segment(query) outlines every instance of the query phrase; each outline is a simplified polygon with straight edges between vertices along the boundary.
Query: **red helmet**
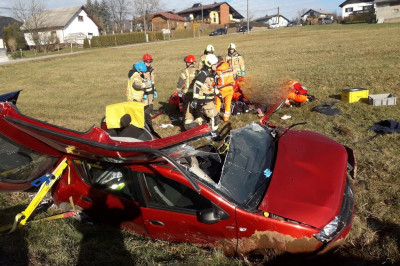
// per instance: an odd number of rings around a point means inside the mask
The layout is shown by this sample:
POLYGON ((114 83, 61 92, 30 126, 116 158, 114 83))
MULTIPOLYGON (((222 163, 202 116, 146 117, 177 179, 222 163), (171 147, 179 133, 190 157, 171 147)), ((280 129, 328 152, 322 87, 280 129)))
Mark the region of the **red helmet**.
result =
POLYGON ((177 91, 176 91, 171 95, 169 100, 172 105, 180 106, 179 105, 180 101, 177 91))
POLYGON ((145 61, 149 61, 152 62, 153 60, 151 55, 147 53, 143 55, 143 59, 144 63, 145 61))
POLYGON ((189 55, 185 57, 184 61, 188 63, 192 63, 196 62, 195 56, 193 55, 189 55))

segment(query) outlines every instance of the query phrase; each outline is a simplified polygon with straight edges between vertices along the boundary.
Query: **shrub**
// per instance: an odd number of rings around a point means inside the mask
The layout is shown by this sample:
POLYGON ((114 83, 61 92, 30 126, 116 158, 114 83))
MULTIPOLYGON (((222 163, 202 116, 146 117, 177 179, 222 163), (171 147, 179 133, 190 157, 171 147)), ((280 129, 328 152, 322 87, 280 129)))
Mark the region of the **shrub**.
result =
POLYGON ((123 45, 145 42, 145 37, 143 32, 138 32, 140 33, 129 33, 121 34, 109 35, 93 36, 91 40, 91 47, 105 47, 123 45))
MULTIPOLYGON (((10 39, 14 39, 16 43, 16 47, 13 47, 17 50, 18 49, 25 49, 27 48, 27 44, 23 34, 20 29, 19 25, 16 23, 15 23, 3 28, 3 38, 5 43, 8 44, 8 40, 10 39)), ((10 48, 11 47, 8 47, 8 51, 11 51, 10 48)))
POLYGON ((89 40, 86 38, 84 39, 83 48, 86 48, 84 49, 89 48, 90 48, 89 40))
POLYGON ((364 13, 360 14, 354 14, 344 18, 342 22, 343 23, 376 23, 376 15, 373 13, 364 13))
POLYGON ((25 57, 24 53, 21 51, 16 51, 12 53, 11 54, 11 58, 14 59, 20 59, 25 57))

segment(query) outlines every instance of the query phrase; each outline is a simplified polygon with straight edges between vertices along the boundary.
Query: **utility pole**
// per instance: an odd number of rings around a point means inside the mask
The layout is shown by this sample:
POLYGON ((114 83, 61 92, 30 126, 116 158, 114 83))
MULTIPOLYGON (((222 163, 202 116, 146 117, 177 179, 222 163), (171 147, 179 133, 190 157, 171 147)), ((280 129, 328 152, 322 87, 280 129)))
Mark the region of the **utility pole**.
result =
POLYGON ((278 25, 280 28, 280 10, 278 5, 278 25))
POLYGON ((201 7, 202 21, 202 25, 204 23, 203 14, 203 5, 201 2, 201 7))
POLYGON ((143 26, 146 43, 148 41, 147 37, 146 28, 146 19, 145 15, 146 17, 145 7, 144 0, 142 0, 143 16, 143 24, 144 22, 143 26))
POLYGON ((250 33, 249 22, 249 0, 247 0, 247 33, 249 34, 250 33))

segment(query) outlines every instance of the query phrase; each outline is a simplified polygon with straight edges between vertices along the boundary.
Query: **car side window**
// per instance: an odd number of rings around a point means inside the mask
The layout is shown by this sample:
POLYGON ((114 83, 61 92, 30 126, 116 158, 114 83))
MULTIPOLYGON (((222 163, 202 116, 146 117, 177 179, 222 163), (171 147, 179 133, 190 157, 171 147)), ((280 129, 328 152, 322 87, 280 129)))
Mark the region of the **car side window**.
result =
POLYGON ((130 198, 137 199, 135 191, 133 185, 133 179, 136 172, 131 172, 128 168, 120 166, 113 164, 98 162, 94 163, 81 160, 73 160, 74 167, 80 175, 84 181, 93 187, 121 196, 130 198))
POLYGON ((178 182, 160 175, 147 173, 138 173, 141 187, 143 191, 144 197, 147 204, 150 207, 173 210, 188 213, 194 213, 200 210, 211 208, 211 202, 187 186, 178 182))

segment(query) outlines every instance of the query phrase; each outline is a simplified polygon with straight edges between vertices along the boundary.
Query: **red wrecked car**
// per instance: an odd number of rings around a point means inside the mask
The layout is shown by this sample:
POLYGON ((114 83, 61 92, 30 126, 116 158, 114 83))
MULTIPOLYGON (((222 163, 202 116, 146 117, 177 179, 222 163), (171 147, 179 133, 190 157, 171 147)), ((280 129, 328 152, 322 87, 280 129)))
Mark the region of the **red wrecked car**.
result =
MULTIPOLYGON (((45 174, 50 172, 64 160, 67 165, 51 191, 55 203, 67 210, 73 205, 94 220, 105 221, 155 239, 190 243, 222 249, 227 255, 248 253, 254 250, 270 248, 296 253, 325 251, 343 242, 350 230, 353 216, 353 193, 349 183, 355 177, 356 163, 352 150, 321 134, 302 130, 283 129, 268 123, 268 114, 260 121, 232 131, 217 147, 210 140, 210 128, 206 125, 169 137, 145 141, 127 137, 112 137, 104 129, 94 126, 86 132, 79 132, 55 126, 26 116, 20 113, 15 105, 16 99, 7 95, 0 102, 0 191, 15 191, 28 189, 45 174)), ((270 109, 270 113, 274 112, 281 104, 270 109)))

